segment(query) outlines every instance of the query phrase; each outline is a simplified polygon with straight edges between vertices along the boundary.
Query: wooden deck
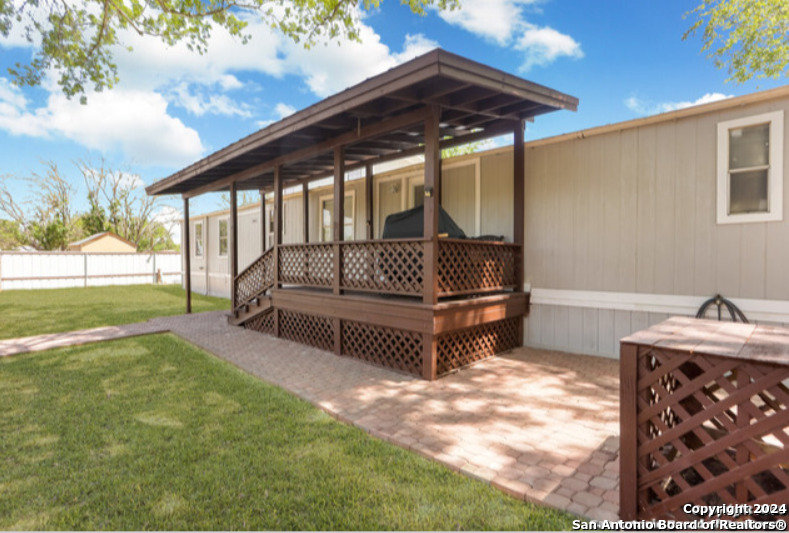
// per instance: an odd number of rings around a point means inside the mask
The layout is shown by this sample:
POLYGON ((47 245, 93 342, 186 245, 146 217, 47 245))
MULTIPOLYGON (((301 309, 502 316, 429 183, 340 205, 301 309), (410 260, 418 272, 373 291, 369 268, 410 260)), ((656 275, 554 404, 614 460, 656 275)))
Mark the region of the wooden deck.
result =
POLYGON ((432 244, 422 239, 281 245, 270 249, 235 278, 235 309, 231 322, 252 329, 432 379, 522 344, 522 320, 528 309, 529 294, 514 291, 517 267, 518 246, 505 243, 450 239, 440 240, 438 247, 438 300, 434 303, 425 303, 425 247, 432 244))

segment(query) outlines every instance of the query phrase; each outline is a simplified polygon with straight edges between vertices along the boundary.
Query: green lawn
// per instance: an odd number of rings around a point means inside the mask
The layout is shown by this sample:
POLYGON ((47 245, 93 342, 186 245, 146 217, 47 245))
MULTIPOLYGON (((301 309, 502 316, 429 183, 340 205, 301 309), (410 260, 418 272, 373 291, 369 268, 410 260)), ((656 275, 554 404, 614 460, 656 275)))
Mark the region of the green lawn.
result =
MULTIPOLYGON (((77 330, 94 327, 144 321, 154 317, 180 314, 185 312, 185 292, 179 285, 133 285, 62 289, 16 290, 0 292, 0 339, 77 330)), ((193 312, 216 310, 230 310, 229 300, 192 294, 193 312)))
POLYGON ((485 484, 454 473, 422 457, 373 438, 358 429, 343 424, 280 389, 268 385, 170 335, 154 335, 0 359, 0 529, 139 530, 227 529, 284 530, 337 529, 341 530, 570 529, 572 516, 512 499, 485 484))

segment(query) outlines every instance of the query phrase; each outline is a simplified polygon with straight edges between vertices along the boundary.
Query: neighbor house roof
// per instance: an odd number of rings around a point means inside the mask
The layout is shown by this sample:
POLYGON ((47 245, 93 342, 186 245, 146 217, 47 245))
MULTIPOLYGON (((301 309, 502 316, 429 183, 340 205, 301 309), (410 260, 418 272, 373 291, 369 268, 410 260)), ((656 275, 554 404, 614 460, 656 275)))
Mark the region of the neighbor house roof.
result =
POLYGON ((80 247, 91 242, 95 241, 108 236, 112 238, 116 239, 125 243, 132 247, 136 248, 135 244, 125 239, 110 231, 105 232, 97 233, 78 241, 73 242, 68 244, 68 247, 80 247))
POLYGON ((576 98, 442 50, 437 49, 321 101, 234 143, 147 188, 149 194, 183 194, 187 197, 214 190, 227 190, 233 180, 240 190, 268 189, 272 186, 274 166, 280 166, 284 184, 326 177, 334 167, 333 148, 344 145, 346 168, 417 153, 423 145, 425 110, 430 106, 441 106, 440 138, 452 138, 447 144, 466 142, 511 132, 515 122, 560 109, 576 110, 578 102, 576 98))

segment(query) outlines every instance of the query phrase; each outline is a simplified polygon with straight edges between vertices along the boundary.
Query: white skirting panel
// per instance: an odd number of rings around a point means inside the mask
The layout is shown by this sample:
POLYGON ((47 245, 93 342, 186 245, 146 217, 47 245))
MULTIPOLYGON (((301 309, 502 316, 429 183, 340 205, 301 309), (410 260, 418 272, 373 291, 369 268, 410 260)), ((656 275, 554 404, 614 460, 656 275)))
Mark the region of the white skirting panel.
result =
MULTIPOLYGON (((619 358, 619 339, 660 322, 671 316, 695 316, 697 309, 707 299, 702 297, 619 293, 597 293, 586 291, 547 290, 534 288, 532 292, 530 312, 524 326, 524 344, 531 347, 541 348, 615 358, 619 358)), ((757 323, 789 326, 789 302, 773 300, 756 300, 732 299, 734 303, 744 312, 751 322, 757 323)), ((714 305, 708 310, 708 316, 712 319, 716 309, 714 305)), ((724 315, 727 319, 729 314, 724 310, 724 315)))

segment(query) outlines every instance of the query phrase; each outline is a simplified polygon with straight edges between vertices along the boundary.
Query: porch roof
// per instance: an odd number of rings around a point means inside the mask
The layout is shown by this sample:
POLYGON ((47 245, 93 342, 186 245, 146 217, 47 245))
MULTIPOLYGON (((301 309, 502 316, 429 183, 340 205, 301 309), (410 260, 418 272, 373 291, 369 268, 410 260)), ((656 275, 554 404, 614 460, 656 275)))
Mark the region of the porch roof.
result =
POLYGON ((285 185, 322 178, 331 174, 334 166, 333 149, 343 144, 347 170, 374 163, 420 153, 425 142, 423 122, 431 105, 441 107, 440 137, 444 148, 511 132, 515 121, 529 120, 538 115, 561 109, 577 110, 578 102, 576 98, 437 48, 415 59, 362 82, 264 128, 149 186, 146 190, 150 195, 179 194, 189 197, 212 191, 228 190, 230 183, 235 182, 239 190, 264 190, 273 187, 273 170, 278 165, 285 185))

